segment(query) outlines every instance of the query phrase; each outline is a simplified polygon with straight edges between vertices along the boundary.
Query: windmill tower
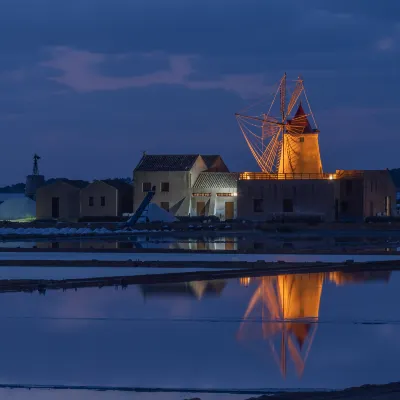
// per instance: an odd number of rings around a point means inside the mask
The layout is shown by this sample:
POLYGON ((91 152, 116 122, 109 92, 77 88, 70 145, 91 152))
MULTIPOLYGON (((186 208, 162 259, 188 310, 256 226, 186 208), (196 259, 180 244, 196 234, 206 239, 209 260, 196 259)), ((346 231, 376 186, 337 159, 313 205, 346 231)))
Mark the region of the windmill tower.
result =
POLYGON ((319 145, 319 131, 309 104, 303 81, 300 77, 295 81, 295 88, 287 103, 286 98, 287 91, 286 84, 286 72, 279 83, 278 88, 266 114, 264 110, 259 115, 251 116, 238 113, 235 114, 244 137, 256 161, 263 172, 271 174, 278 174, 277 178, 296 178, 296 174, 310 174, 316 177, 323 174, 319 145), (279 99, 279 117, 271 116, 279 99), (293 110, 297 111, 291 117, 293 110))
POLYGON ((45 184, 45 180, 44 176, 39 174, 39 170, 38 161, 40 160, 40 156, 36 154, 34 154, 33 161, 33 168, 32 175, 29 175, 26 177, 25 196, 29 197, 34 200, 36 199, 36 193, 37 189, 45 184))
POLYGON ((323 174, 319 145, 319 130, 312 128, 310 123, 304 110, 301 101, 296 112, 292 120, 287 121, 289 125, 293 123, 297 125, 294 133, 289 130, 283 134, 282 153, 278 168, 278 174, 323 174))

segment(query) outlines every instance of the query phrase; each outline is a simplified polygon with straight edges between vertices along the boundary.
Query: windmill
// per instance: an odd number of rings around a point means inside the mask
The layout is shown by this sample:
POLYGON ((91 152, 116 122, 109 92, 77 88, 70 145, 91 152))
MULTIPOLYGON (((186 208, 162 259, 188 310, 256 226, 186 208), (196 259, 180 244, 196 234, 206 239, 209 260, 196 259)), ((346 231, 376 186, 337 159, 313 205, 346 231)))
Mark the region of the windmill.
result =
POLYGON ((39 161, 41 158, 40 156, 35 153, 33 159, 34 160, 33 167, 33 175, 35 176, 39 175, 38 159, 39 161))
POLYGON ((40 175, 38 162, 41 158, 40 156, 35 153, 33 157, 33 169, 32 174, 27 176, 26 178, 25 193, 26 196, 34 200, 36 199, 36 190, 45 185, 45 179, 43 175, 40 175))
POLYGON ((263 111, 259 114, 253 116, 236 113, 235 115, 246 142, 262 172, 270 174, 323 174, 318 141, 319 131, 306 94, 303 79, 299 77, 295 82, 293 93, 287 102, 287 77, 285 73, 281 79, 272 101, 267 112, 263 111), (271 115, 277 106, 279 102, 279 117, 271 115), (306 106, 307 112, 303 108, 303 101, 306 106), (298 110, 293 115, 296 105, 298 110), (313 123, 312 125, 309 120, 310 116, 313 123))

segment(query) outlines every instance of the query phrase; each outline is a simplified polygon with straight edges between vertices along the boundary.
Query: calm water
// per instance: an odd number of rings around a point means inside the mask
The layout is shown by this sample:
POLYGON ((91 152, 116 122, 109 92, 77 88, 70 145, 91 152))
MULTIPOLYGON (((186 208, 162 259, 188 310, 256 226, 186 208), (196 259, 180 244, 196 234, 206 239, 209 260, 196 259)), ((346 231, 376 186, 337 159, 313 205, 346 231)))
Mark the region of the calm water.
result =
MULTIPOLYGON (((109 288, 68 291, 48 291, 45 295, 17 293, 0 295, 0 318, 2 329, 1 383, 28 384, 96 385, 183 388, 252 389, 267 388, 340 388, 367 383, 385 383, 398 380, 398 361, 400 357, 400 274, 387 272, 348 274, 339 273, 287 275, 249 279, 245 278, 224 281, 190 282, 184 284, 131 286, 122 291, 109 288)), ((80 392, 73 398, 136 399, 181 399, 195 396, 176 394, 154 395, 110 393, 98 394, 80 392)), ((65 392, 51 392, 57 400, 67 398, 65 392)), ((17 390, 14 398, 24 399, 28 392, 17 390)), ((202 399, 222 399, 222 396, 200 395, 202 399)), ((36 398, 44 398, 39 390, 36 398)))
POLYGON ((336 250, 340 251, 355 250, 396 251, 400 244, 400 237, 381 236, 363 237, 346 236, 342 237, 321 236, 295 238, 290 235, 278 237, 260 233, 251 233, 247 235, 236 235, 212 237, 206 236, 181 237, 165 236, 144 236, 121 237, 117 240, 108 238, 90 239, 61 239, 54 240, 42 239, 18 241, 8 241, 0 242, 0 248, 29 248, 36 247, 40 248, 81 249, 171 249, 196 250, 215 250, 230 251, 234 250, 245 251, 253 250, 260 251, 279 251, 279 249, 304 250, 336 250))
POLYGON ((13 400, 84 400, 178 400, 191 399, 200 395, 201 400, 244 400, 249 398, 249 395, 214 394, 194 393, 142 393, 101 392, 96 391, 72 390, 61 391, 49 390, 25 390, 17 389, 1 390, 0 388, 0 395, 2 399, 13 400))

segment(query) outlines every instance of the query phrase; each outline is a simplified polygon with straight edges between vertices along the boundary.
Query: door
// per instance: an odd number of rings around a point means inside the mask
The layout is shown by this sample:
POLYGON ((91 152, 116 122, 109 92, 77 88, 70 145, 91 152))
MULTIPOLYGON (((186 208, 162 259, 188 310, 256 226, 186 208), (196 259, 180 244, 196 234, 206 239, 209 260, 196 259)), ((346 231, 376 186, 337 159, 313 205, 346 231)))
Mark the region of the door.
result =
POLYGON ((391 216, 392 212, 391 214, 391 198, 390 196, 386 196, 385 199, 385 210, 386 216, 391 216))
POLYGON ((234 238, 226 238, 225 241, 225 250, 229 251, 234 250, 235 250, 234 245, 235 245, 234 238))
POLYGON ((284 199, 283 202, 283 212, 293 212, 293 203, 292 199, 284 199))
POLYGON ((58 219, 60 215, 59 212, 59 197, 52 197, 52 218, 58 219))
POLYGON ((197 216, 205 216, 205 202, 197 202, 196 206, 197 208, 197 216))
POLYGON ((233 219, 234 217, 234 202, 225 202, 225 220, 229 219, 233 219))

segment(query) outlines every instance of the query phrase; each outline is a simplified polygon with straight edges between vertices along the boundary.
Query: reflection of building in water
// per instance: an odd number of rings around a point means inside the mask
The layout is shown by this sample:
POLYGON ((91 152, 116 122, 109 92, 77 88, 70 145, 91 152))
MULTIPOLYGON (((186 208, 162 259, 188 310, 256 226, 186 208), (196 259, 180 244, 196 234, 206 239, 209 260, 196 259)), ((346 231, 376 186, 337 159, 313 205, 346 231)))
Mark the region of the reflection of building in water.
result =
MULTIPOLYGON (((374 271, 372 272, 365 272, 347 273, 341 272, 305 274, 291 274, 257 278, 259 284, 249 303, 239 330, 238 339, 248 339, 255 332, 250 332, 251 329, 258 328, 256 324, 246 323, 257 306, 261 307, 262 328, 261 332, 263 340, 268 340, 272 353, 281 370, 282 375, 286 377, 287 367, 287 361, 288 355, 293 362, 299 376, 301 376, 316 333, 318 320, 321 295, 324 281, 328 280, 333 282, 337 285, 360 282, 382 280, 389 282, 391 271, 374 271)), ((251 278, 241 278, 239 283, 248 286, 245 280, 251 278)))
POLYGON ((237 238, 233 237, 220 237, 216 238, 199 238, 194 241, 190 242, 189 250, 219 250, 232 251, 237 250, 238 243, 237 238))
POLYGON ((213 281, 198 281, 178 283, 168 284, 146 284, 140 285, 140 290, 145 298, 152 297, 175 297, 179 296, 186 297, 194 297, 200 300, 203 296, 220 296, 226 285, 226 281, 222 280, 215 280, 213 281))
POLYGON ((242 277, 240 278, 239 279, 240 285, 245 286, 245 287, 249 286, 252 280, 252 278, 250 277, 242 277))
POLYGON ((329 280, 333 282, 337 285, 341 285, 353 283, 366 283, 369 281, 374 282, 379 281, 383 281, 388 282, 390 278, 391 271, 362 271, 358 272, 333 272, 329 273, 329 280))

